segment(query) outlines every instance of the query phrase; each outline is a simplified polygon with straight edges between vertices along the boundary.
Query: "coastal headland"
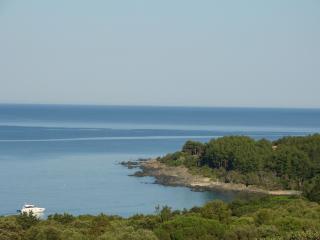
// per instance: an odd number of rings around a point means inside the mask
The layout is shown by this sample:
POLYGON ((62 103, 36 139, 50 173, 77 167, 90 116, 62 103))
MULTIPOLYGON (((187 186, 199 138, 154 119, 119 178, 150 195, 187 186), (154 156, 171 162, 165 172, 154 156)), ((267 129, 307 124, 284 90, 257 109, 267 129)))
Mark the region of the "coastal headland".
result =
POLYGON ((132 166, 138 167, 141 169, 132 175, 138 177, 151 176, 155 178, 155 183, 168 186, 181 186, 188 187, 196 191, 214 191, 218 190, 235 191, 241 191, 251 193, 255 193, 273 195, 301 195, 301 191, 291 190, 268 190, 258 186, 252 185, 247 186, 244 184, 227 183, 199 175, 191 173, 187 167, 183 166, 169 166, 161 162, 156 159, 149 159, 145 160, 141 160, 136 162, 122 162, 122 165, 126 165, 127 167, 132 168, 132 166))

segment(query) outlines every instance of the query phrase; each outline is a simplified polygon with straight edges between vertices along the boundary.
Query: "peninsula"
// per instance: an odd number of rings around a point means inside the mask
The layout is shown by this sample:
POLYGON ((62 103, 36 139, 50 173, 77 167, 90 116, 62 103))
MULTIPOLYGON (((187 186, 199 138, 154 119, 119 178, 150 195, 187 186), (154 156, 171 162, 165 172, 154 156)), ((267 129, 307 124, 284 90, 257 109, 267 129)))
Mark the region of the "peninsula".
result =
POLYGON ((298 195, 302 194, 306 197, 312 200, 319 201, 320 197, 319 185, 320 181, 319 175, 320 167, 320 134, 301 137, 285 137, 273 142, 265 139, 260 140, 256 140, 243 136, 230 136, 214 139, 207 143, 188 141, 184 144, 182 150, 156 159, 151 159, 147 161, 140 161, 140 165, 141 171, 136 172, 134 176, 152 176, 156 178, 156 183, 174 186, 184 186, 200 190, 217 190, 217 189, 260 193, 274 195, 298 195))

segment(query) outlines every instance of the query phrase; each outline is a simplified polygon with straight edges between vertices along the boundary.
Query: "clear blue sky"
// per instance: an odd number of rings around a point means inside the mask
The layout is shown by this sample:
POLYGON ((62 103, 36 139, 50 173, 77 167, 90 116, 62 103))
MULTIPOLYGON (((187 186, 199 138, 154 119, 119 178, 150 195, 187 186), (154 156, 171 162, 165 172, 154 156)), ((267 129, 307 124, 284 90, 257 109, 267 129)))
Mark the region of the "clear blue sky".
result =
POLYGON ((320 107, 320 0, 314 0, 187 0, 116 0, 112 1, 50 0, 0 0, 0 103, 58 103, 81 104, 142 105, 227 106, 284 107, 320 107))

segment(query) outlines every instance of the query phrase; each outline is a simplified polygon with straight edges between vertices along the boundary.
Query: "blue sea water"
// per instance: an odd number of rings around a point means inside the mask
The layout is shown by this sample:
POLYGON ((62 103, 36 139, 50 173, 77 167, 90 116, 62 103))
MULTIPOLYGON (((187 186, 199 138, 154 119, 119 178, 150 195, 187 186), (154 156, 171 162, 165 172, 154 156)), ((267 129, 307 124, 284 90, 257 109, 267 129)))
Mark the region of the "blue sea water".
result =
POLYGON ((96 106, 48 105, 19 105, 1 104, 0 109, 0 215, 12 214, 26 202, 31 202, 47 208, 46 214, 68 212, 74 214, 93 214, 104 213, 128 216, 138 213, 153 213, 156 205, 168 205, 176 209, 190 208, 195 205, 201 205, 212 199, 232 200, 236 194, 231 192, 194 192, 182 187, 167 187, 153 184, 154 180, 150 177, 138 178, 127 176, 135 171, 121 166, 118 162, 163 155, 180 149, 184 142, 189 139, 207 141, 212 138, 228 135, 248 135, 256 139, 265 138, 274 140, 284 136, 301 136, 320 132, 320 109, 268 109, 246 108, 208 108, 96 106))

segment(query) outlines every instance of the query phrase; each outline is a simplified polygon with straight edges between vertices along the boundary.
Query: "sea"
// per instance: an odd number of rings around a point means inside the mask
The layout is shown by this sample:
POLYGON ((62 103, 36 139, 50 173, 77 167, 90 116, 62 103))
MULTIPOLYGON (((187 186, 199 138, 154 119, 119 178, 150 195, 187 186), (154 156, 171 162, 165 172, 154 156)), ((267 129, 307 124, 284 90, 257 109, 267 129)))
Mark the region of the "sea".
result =
POLYGON ((153 214, 156 206, 169 206, 173 209, 183 209, 202 205, 211 200, 218 199, 229 202, 236 198, 238 193, 227 191, 205 192, 196 192, 184 187, 173 187, 154 184, 154 179, 150 177, 137 178, 130 176, 138 169, 128 169, 119 162, 160 156, 179 150, 187 139, 205 142, 211 139, 231 135, 246 135, 256 139, 266 139, 275 140, 284 136, 303 136, 320 132, 320 109, 291 109, 179 107, 119 106, 43 105, 0 104, 0 215, 12 215, 27 202, 46 208, 46 215, 65 212, 76 215, 102 213, 127 217, 136 214, 153 214))

